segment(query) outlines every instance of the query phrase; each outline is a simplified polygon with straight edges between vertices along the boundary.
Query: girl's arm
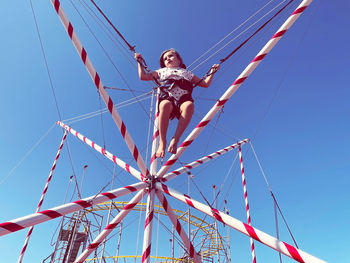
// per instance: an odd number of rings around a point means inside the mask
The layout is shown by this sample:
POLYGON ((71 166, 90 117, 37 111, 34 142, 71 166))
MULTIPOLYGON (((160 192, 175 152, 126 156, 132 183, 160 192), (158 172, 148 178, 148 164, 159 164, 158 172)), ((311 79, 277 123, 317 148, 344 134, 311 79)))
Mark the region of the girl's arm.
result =
POLYGON ((142 64, 142 59, 143 59, 141 54, 137 53, 135 53, 134 56, 138 63, 138 74, 140 79, 146 81, 157 79, 159 78, 158 74, 155 72, 147 73, 144 68, 142 64))
POLYGON ((220 67, 220 65, 218 64, 214 64, 211 69, 208 76, 204 79, 200 79, 199 77, 195 76, 194 75, 191 81, 194 84, 205 88, 209 87, 211 83, 215 73, 220 67))

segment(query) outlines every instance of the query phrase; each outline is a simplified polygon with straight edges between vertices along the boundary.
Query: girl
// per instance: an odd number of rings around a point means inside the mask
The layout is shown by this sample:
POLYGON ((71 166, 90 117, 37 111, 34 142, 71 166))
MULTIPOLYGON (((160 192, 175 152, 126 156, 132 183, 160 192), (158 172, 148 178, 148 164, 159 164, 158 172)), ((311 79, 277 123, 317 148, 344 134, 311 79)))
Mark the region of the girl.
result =
POLYGON ((161 85, 160 89, 158 109, 159 113, 159 127, 160 139, 159 146, 156 153, 157 158, 163 158, 165 154, 166 142, 166 137, 169 121, 175 117, 179 120, 174 136, 172 138, 167 151, 175 155, 177 150, 177 145, 181 136, 190 122, 194 110, 194 106, 192 96, 192 92, 194 85, 197 85, 206 88, 210 86, 214 74, 219 68, 219 64, 214 64, 211 69, 209 75, 205 79, 201 79, 194 75, 191 71, 187 70, 179 53, 173 49, 168 49, 163 52, 160 57, 160 69, 150 73, 145 72, 145 70, 142 64, 142 55, 136 52, 134 56, 138 63, 138 72, 140 80, 157 80, 161 85))

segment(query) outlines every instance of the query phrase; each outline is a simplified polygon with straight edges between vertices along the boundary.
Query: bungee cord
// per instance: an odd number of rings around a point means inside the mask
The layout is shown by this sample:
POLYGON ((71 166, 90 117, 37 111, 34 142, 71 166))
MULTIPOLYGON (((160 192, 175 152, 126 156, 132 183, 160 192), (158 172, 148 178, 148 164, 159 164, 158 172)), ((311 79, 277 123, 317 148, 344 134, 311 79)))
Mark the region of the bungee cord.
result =
MULTIPOLYGON (((285 8, 294 0, 292 0, 288 3, 273 16, 247 39, 241 44, 233 51, 227 56, 225 58, 221 59, 220 64, 224 62, 230 57, 239 49, 250 39, 256 34, 265 26, 285 8)), ((135 53, 134 47, 131 46, 122 35, 111 22, 108 18, 93 0, 92 1, 92 2, 98 10, 113 28, 122 39, 127 46, 128 46, 131 51, 135 53)), ((221 40, 217 45, 221 43, 223 41, 235 31, 248 21, 263 9, 269 4, 273 1, 271 1, 265 5, 249 18, 233 31, 227 35, 224 39, 221 40)), ((285 1, 283 1, 271 10, 256 22, 247 29, 241 33, 241 34, 257 23, 284 2, 285 1)), ((144 59, 142 59, 141 63, 143 64, 146 70, 148 70, 147 64, 146 63, 144 59)), ((209 75, 208 72, 202 79, 209 75)))
POLYGON ((135 46, 131 46, 128 42, 123 36, 116 28, 113 24, 103 12, 95 2, 94 0, 90 0, 94 5, 107 21, 112 27, 114 30, 124 42, 129 48, 130 50, 131 51, 135 53, 135 46))
POLYGON ((133 67, 137 68, 134 62, 134 59, 131 60, 129 55, 126 54, 130 51, 119 41, 119 40, 111 30, 101 19, 89 5, 85 2, 87 0, 79 0, 80 4, 84 7, 87 13, 93 18, 96 23, 117 48, 123 55, 133 67))
MULTIPOLYGON (((241 48, 252 38, 258 33, 268 24, 276 17, 290 4, 295 0, 291 0, 279 10, 268 20, 261 26, 252 34, 225 57, 221 59, 220 60, 219 65, 223 64, 225 62, 231 57, 241 48)), ((195 82, 194 87, 198 86, 200 82, 206 78, 207 77, 216 73, 216 71, 210 72, 211 70, 210 68, 205 75, 196 83, 195 82)), ((212 57, 209 57, 206 61, 210 58, 212 57)), ((222 49, 218 50, 221 51, 222 49)))
MULTIPOLYGON (((136 96, 130 87, 129 83, 120 71, 100 41, 94 33, 91 28, 86 21, 75 5, 72 0, 70 0, 70 2, 74 8, 81 18, 83 22, 97 42, 112 65, 113 67, 121 78, 124 83, 134 97, 136 97, 136 96)), ((148 115, 148 114, 146 110, 140 102, 138 102, 141 108, 145 113, 147 117, 148 115)))
MULTIPOLYGON (((205 52, 198 58, 188 66, 189 68, 193 65, 199 60, 224 41, 226 39, 236 31, 250 20, 267 6, 275 0, 271 0, 247 19, 228 34, 209 49, 205 52)), ((193 68, 192 70, 196 69, 206 62, 212 57, 218 53, 228 45, 256 24, 260 21, 266 16, 270 13, 276 8, 284 2, 287 0, 283 0, 282 2, 268 12, 255 22, 240 33, 235 37, 228 42, 221 48, 211 55, 206 59, 193 68)))

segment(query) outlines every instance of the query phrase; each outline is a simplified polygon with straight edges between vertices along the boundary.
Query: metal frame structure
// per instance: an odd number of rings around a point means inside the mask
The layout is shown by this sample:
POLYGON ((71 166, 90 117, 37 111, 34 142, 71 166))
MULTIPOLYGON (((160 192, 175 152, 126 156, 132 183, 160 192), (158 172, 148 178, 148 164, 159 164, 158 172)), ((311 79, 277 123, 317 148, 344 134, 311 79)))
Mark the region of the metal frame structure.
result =
MULTIPOLYGON (((107 236, 111 229, 116 227, 120 221, 137 202, 146 191, 148 193, 142 256, 142 262, 149 263, 151 258, 151 247, 152 227, 154 216, 154 208, 155 196, 157 196, 179 235, 182 239, 189 254, 195 262, 202 262, 191 241, 186 237, 185 232, 166 200, 163 194, 164 193, 202 212, 252 238, 299 262, 325 262, 305 252, 277 239, 214 208, 203 204, 186 195, 176 192, 163 183, 185 171, 192 165, 185 166, 167 175, 168 171, 181 155, 192 143, 201 132, 249 76, 294 23, 313 0, 303 0, 301 3, 232 84, 203 118, 178 148, 176 154, 172 155, 158 171, 154 168, 157 166, 154 158, 149 171, 117 110, 114 105, 92 63, 89 58, 85 49, 80 42, 59 1, 60 0, 51 0, 52 4, 93 81, 98 91, 106 105, 125 142, 137 164, 140 172, 126 164, 100 147, 96 149, 92 141, 86 142, 97 150, 136 177, 141 182, 77 201, 0 224, 0 235, 5 235, 73 212, 78 211, 109 200, 134 192, 138 192, 100 235, 98 239, 90 244, 86 250, 81 254, 75 262, 82 262, 103 240, 107 236)), ((159 132, 155 123, 151 156, 154 157, 159 132)), ((75 136, 85 142, 87 141, 85 137, 79 138, 78 132, 75 136)), ((202 158, 213 159, 213 155, 202 158)), ((239 148, 244 142, 237 142, 239 148)), ((199 165, 201 161, 195 162, 199 165)))

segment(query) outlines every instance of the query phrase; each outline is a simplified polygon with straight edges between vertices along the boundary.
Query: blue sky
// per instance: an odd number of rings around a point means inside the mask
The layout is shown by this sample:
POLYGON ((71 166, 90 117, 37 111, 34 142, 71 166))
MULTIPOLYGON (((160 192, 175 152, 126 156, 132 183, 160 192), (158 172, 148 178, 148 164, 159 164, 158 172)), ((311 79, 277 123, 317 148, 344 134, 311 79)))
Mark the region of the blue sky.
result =
MULTIPOLYGON (((227 146, 240 139, 250 138, 266 176, 300 249, 328 262, 350 262, 347 250, 350 244, 346 228, 350 214, 349 201, 350 172, 349 137, 350 92, 348 86, 350 68, 348 3, 344 0, 336 1, 315 0, 265 59, 226 104, 219 118, 215 118, 179 160, 184 164, 227 146)), ((46 70, 29 0, 19 5, 16 1, 3 1, 0 5, 2 12, 1 24, 2 39, 0 43, 2 92, 0 107, 2 128, 1 133, 0 198, 1 222, 24 216, 35 211, 62 136, 62 130, 54 124, 59 118, 55 100, 46 70)), ((107 0, 97 2, 127 39, 146 60, 150 68, 157 70, 160 52, 171 47, 176 48, 189 65, 264 5, 268 1, 219 1, 215 3, 199 1, 136 1, 118 2, 107 0)), ((65 120, 101 109, 99 97, 91 80, 49 1, 40 1, 33 4, 60 114, 65 120)), ((82 21, 70 1, 61 1, 65 10, 105 86, 133 90, 137 96, 150 90, 153 84, 139 81, 131 52, 112 42, 84 10, 79 1, 76 5, 105 49, 113 65, 82 21)), ((69 151, 64 147, 42 209, 46 209, 63 204, 69 179, 74 171, 81 185, 84 165, 88 165, 81 195, 86 197, 112 188, 113 164, 97 154, 72 136, 68 136, 69 151)), ((234 151, 210 163, 193 170, 194 180, 188 187, 188 177, 182 175, 170 182, 170 186, 204 203, 202 192, 210 202, 213 198, 212 185, 223 186, 217 202, 221 210, 226 198, 232 216, 246 222, 242 185, 237 161, 233 163, 238 152, 234 151)), ((198 88, 194 91, 195 113, 183 140, 270 38, 300 1, 293 5, 222 66, 209 89, 198 88)), ((245 145, 243 149, 249 200, 253 226, 275 237, 275 228, 273 202, 250 145, 245 145)), ((136 168, 137 167, 110 116, 106 113, 93 118, 72 122, 71 126, 136 168)), ((146 159, 147 138, 150 98, 121 108, 119 112, 142 155, 146 159)), ((59 220, 53 220, 35 227, 24 262, 42 262, 53 250, 51 245, 59 220)), ((0 249, 3 262, 16 262, 28 230, 23 230, 0 238, 0 249)), ((251 262, 249 238, 234 230, 230 230, 232 262, 251 262)), ((135 236, 142 235, 138 233, 139 213, 135 212, 126 220, 127 232, 121 248, 124 254, 136 254, 135 236)), ((155 222, 152 255, 170 256, 169 238, 155 222)), ((217 63, 252 33, 251 29, 193 72, 201 77, 213 63, 217 63)), ((261 244, 256 244, 257 262, 279 262, 278 253, 261 244)), ((115 188, 137 182, 134 178, 116 168, 115 188)), ((134 98, 133 93, 120 90, 108 90, 114 102, 119 103, 134 98)), ((281 240, 293 244, 285 226, 279 217, 281 240)), ((251 21, 256 20, 278 3, 274 1, 251 21)), ((67 201, 79 199, 70 185, 67 201)), ((170 201, 173 207, 184 211, 188 208, 176 201, 170 201)), ((174 120, 170 125, 168 135, 170 139, 176 126, 174 120)), ((162 221, 170 227, 170 223, 163 216, 162 221)), ((246 25, 227 39, 232 39, 246 25)), ((284 256, 283 262, 294 262, 284 256)), ((131 200, 130 195, 119 200, 131 200)), ((224 234, 227 229, 220 226, 224 234)))

